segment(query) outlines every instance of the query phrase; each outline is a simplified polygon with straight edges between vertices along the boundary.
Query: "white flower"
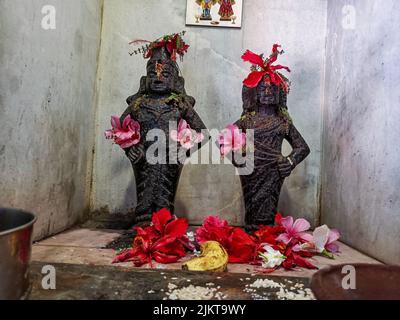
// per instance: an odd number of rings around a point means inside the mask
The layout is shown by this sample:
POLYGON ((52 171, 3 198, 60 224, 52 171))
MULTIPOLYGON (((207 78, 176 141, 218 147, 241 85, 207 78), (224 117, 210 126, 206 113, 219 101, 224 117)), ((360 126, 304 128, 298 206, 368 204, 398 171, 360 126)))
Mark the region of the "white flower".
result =
POLYGON ((187 236, 189 240, 189 241, 194 242, 195 240, 194 232, 193 231, 189 231, 188 233, 187 231, 187 236))
POLYGON ((263 259, 262 263, 262 267, 265 268, 274 268, 279 266, 285 261, 286 257, 287 256, 282 255, 279 251, 275 250, 271 247, 267 245, 264 248, 266 252, 264 253, 259 253, 259 256, 263 259))

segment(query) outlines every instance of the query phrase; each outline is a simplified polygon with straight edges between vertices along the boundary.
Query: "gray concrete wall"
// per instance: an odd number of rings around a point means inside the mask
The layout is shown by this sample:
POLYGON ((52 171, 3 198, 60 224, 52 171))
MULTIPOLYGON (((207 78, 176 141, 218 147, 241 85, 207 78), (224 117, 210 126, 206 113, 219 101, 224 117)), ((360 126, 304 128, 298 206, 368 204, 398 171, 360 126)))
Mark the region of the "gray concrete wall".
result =
MULTIPOLYGON (((326 70, 325 125, 323 142, 324 148, 322 188, 322 221, 342 231, 343 240, 354 247, 388 263, 400 263, 400 145, 398 141, 400 134, 400 63, 399 59, 400 45, 400 2, 396 0, 379 1, 367 0, 350 1, 330 0, 328 6, 328 32, 326 70), (356 15, 355 28, 350 30, 343 28, 343 5, 353 5, 356 15)), ((348 19, 344 19, 344 27, 349 26, 348 19)), ((344 11, 346 16, 351 11, 344 11)))
MULTIPOLYGON (((244 1, 244 17, 242 29, 238 30, 189 27, 185 27, 186 1, 162 0, 133 1, 117 0, 105 0, 103 28, 99 75, 99 100, 96 123, 97 123, 92 196, 92 209, 115 213, 126 213, 135 206, 135 188, 130 164, 119 148, 103 138, 103 131, 109 127, 110 115, 121 114, 126 107, 125 98, 138 90, 140 76, 145 73, 145 61, 139 56, 130 57, 128 42, 135 38, 154 39, 164 34, 185 30, 189 31, 186 37, 191 47, 181 66, 186 82, 186 90, 197 99, 197 110, 208 127, 220 129, 237 119, 241 113, 241 84, 250 67, 239 58, 246 48, 268 54, 273 43, 277 42, 283 45, 286 53, 279 62, 291 67, 293 71, 290 76, 293 85, 289 100, 289 107, 295 123, 310 145, 313 152, 307 160, 297 168, 284 186, 281 199, 281 208, 287 214, 306 217, 313 222, 317 219, 321 148, 321 114, 323 69, 326 22, 326 0, 294 0, 244 1)), ((239 178, 235 175, 232 165, 187 165, 184 169, 178 192, 177 205, 177 214, 188 216, 192 223, 200 223, 207 214, 218 214, 234 223, 241 224, 243 216, 243 208, 239 178)))
POLYGON ((0 0, 0 155, 0 205, 21 208, 38 213, 38 220, 35 229, 35 239, 58 232, 75 223, 88 206, 88 190, 87 186, 90 170, 94 112, 94 98, 98 51, 100 40, 101 18, 101 1, 93 0, 45 0, 0 0), (43 30, 41 26, 43 15, 40 11, 44 5, 53 5, 56 9, 56 30, 43 30))

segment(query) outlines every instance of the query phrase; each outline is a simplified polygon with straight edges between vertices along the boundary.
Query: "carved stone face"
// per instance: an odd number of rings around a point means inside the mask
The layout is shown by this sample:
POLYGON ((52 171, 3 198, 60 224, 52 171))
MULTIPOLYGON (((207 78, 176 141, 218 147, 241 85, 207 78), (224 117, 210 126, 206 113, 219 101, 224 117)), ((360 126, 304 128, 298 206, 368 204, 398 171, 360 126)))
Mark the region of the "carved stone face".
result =
POLYGON ((168 63, 155 62, 151 63, 147 66, 147 71, 146 86, 150 92, 159 94, 163 94, 171 92, 174 88, 177 73, 173 66, 168 63))
POLYGON ((279 87, 276 86, 271 84, 271 85, 266 83, 263 79, 259 84, 257 87, 257 103, 260 105, 275 105, 279 104, 279 87))

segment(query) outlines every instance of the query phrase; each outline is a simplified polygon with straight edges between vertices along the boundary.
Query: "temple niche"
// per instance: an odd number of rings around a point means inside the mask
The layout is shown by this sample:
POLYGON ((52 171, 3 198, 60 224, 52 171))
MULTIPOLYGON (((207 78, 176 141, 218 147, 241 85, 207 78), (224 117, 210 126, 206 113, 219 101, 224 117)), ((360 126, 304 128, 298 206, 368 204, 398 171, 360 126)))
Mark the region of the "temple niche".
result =
MULTIPOLYGON (((23 299, 129 300, 147 313, 140 300, 252 300, 399 299, 400 170, 400 154, 397 141, 400 134, 399 77, 398 73, 400 2, 395 0, 345 1, 341 0, 265 1, 222 0, 105 1, 25 1, 1 0, 0 5, 0 173, 0 300, 23 299)), ((149 314, 187 316, 191 310, 159 303, 149 314)), ((214 304, 221 311, 224 304, 214 304)))

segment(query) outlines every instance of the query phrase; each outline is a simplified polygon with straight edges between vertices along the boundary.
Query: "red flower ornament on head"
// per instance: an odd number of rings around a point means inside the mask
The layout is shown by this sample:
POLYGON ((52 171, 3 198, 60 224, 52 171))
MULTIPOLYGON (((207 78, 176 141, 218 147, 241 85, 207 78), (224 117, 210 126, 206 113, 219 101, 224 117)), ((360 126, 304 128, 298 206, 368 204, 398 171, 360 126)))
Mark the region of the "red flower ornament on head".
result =
POLYGON ((273 44, 272 52, 269 58, 264 60, 262 55, 258 55, 248 49, 242 56, 243 61, 252 63, 252 72, 248 76, 243 82, 244 85, 250 88, 255 88, 266 75, 268 75, 265 80, 268 84, 272 84, 282 88, 285 92, 289 92, 289 81, 281 74, 277 70, 283 69, 289 72, 291 71, 288 67, 280 65, 271 65, 277 61, 278 55, 284 52, 277 49, 282 46, 277 44, 273 44))
POLYGON ((151 58, 153 54, 153 50, 157 48, 165 47, 171 56, 171 59, 175 62, 178 54, 182 60, 185 53, 187 53, 189 46, 184 41, 182 37, 187 33, 183 30, 181 33, 177 33, 169 35, 166 35, 152 42, 151 41, 139 39, 131 41, 129 44, 132 45, 138 45, 142 44, 142 47, 135 50, 130 55, 135 54, 141 53, 145 59, 151 58))

